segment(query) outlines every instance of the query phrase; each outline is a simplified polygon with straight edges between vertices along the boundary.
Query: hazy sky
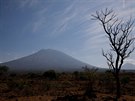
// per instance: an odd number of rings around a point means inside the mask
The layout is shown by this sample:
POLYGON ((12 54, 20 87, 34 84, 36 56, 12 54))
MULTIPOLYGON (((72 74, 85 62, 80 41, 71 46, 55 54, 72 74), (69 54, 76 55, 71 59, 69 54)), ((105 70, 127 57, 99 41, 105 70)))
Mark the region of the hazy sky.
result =
MULTIPOLYGON (((108 40, 106 39, 105 34, 99 22, 91 20, 92 16, 90 15, 95 14, 95 11, 107 8, 112 8, 117 13, 119 17, 123 18, 132 16, 132 18, 135 18, 135 0, 0 0, 0 62, 3 62, 15 59, 24 56, 31 54, 41 49, 49 49, 47 48, 59 50, 68 54, 78 59, 88 63, 92 65, 106 67, 106 61, 102 54, 102 49, 109 50, 108 44, 108 40)), ((135 51, 127 61, 135 63, 135 51)), ((134 34, 135 36, 135 29, 134 34)))

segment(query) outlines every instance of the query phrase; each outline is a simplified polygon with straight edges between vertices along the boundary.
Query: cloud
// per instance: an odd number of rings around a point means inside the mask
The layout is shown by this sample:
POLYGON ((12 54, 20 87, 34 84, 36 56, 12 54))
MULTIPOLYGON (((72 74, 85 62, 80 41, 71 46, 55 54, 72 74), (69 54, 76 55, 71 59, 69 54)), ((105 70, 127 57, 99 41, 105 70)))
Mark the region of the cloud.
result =
MULTIPOLYGON (((97 40, 95 42, 96 47, 98 45, 99 47, 99 44, 107 42, 104 40, 107 39, 103 36, 106 35, 102 33, 105 33, 102 27, 102 25, 100 25, 98 21, 96 21, 94 22, 93 23, 89 25, 88 24, 89 28, 85 29, 86 34, 85 35, 86 37, 90 37, 86 40, 86 43, 92 43, 90 42, 94 43, 93 40, 97 40)), ((111 4, 110 2, 110 7, 115 8, 117 9, 115 10, 114 8, 114 13, 115 11, 117 15, 118 13, 118 17, 122 17, 127 18, 128 17, 129 19, 130 15, 131 15, 135 16, 135 15, 133 15, 135 12, 135 11, 132 7, 131 9, 130 7, 133 2, 131 3, 129 3, 125 8, 119 7, 118 9, 118 5, 120 5, 120 3, 116 4, 115 2, 115 4, 113 3, 111 4)))
POLYGON ((54 30, 53 30, 52 35, 56 35, 56 34, 58 35, 64 32, 64 31, 67 31, 70 28, 70 23, 72 19, 74 19, 74 18, 76 14, 75 13, 68 16, 67 16, 64 15, 62 16, 62 15, 58 18, 59 20, 58 21, 57 20, 54 27, 54 30), (64 16, 64 17, 63 16, 64 16), (61 19, 61 20, 60 20, 61 19))
POLYGON ((92 22, 88 25, 87 26, 83 31, 83 33, 84 33, 82 37, 85 39, 83 49, 88 50, 89 50, 93 51, 91 50, 95 51, 95 50, 99 52, 100 51, 101 53, 101 49, 104 48, 106 49, 108 43, 105 41, 108 41, 105 35, 106 35, 102 27, 99 23, 98 21, 90 21, 92 22))
MULTIPOLYGON (((48 31, 50 35, 50 36, 54 36, 57 37, 64 34, 67 34, 67 32, 72 32, 73 29, 74 31, 74 32, 69 34, 75 34, 79 36, 83 44, 81 51, 82 50, 93 50, 101 51, 102 48, 107 49, 108 47, 108 41, 106 37, 105 38, 105 33, 102 27, 99 23, 98 21, 92 21, 91 18, 91 14, 95 13, 97 9, 98 10, 105 9, 106 7, 106 6, 110 8, 114 8, 114 10, 118 16, 118 17, 122 17, 124 18, 130 15, 133 15, 134 13, 134 7, 132 8, 129 7, 133 5, 133 1, 132 3, 127 3, 123 9, 123 7, 120 0, 116 3, 117 2, 112 0, 110 1, 103 0, 105 1, 101 2, 99 7, 96 6, 99 5, 99 3, 95 3, 98 1, 92 2, 88 2, 87 0, 79 2, 76 0, 72 2, 68 2, 68 4, 62 9, 57 10, 55 7, 56 6, 57 7, 59 3, 60 2, 55 2, 55 5, 53 2, 53 6, 48 6, 38 10, 35 15, 36 19, 31 23, 32 31, 32 32, 37 33, 42 29, 45 31, 47 29, 52 29, 48 31), (55 12, 53 11, 50 10, 55 10, 55 12), (90 3, 94 3, 93 5, 90 3), (49 14, 49 15, 46 14, 50 13, 49 14), (48 21, 49 23, 49 24, 47 23, 48 21)), ((24 0, 25 1, 21 4, 25 6, 30 4, 34 6, 35 4, 30 2, 34 2, 30 0, 27 1, 27 2, 24 0)))
POLYGON ((76 17, 77 12, 75 12, 74 6, 74 2, 72 2, 66 7, 65 8, 65 9, 60 11, 56 14, 55 15, 55 21, 56 21, 54 25, 54 29, 52 33, 52 35, 56 35, 57 34, 58 35, 64 32, 65 31, 67 31, 70 27, 70 22, 74 20, 76 17))
POLYGON ((18 1, 20 4, 19 8, 20 7, 21 8, 25 8, 27 5, 27 7, 31 7, 37 5, 40 0, 18 0, 18 1))
MULTIPOLYGON (((109 42, 105 35, 106 35, 102 27, 99 23, 98 21, 94 21, 90 20, 88 25, 87 23, 85 27, 86 28, 80 29, 81 34, 82 33, 84 34, 80 36, 84 39, 84 43, 82 48, 83 52, 88 53, 85 55, 86 54, 82 55, 88 59, 84 59, 86 60, 90 60, 91 58, 89 57, 93 55, 96 56, 100 54, 101 54, 101 49, 107 50, 106 51, 110 49, 109 44, 109 42), (87 55, 89 54, 90 56, 87 55)), ((96 8, 92 7, 89 10, 91 11, 89 12, 96 12, 96 10, 106 9, 104 8, 109 7, 108 9, 109 9, 113 8, 114 12, 118 15, 118 17, 127 19, 128 17, 129 19, 130 15, 134 17, 135 11, 135 7, 131 5, 135 4, 135 2, 130 3, 126 4, 124 8, 122 7, 121 2, 117 2, 116 4, 116 2, 112 0, 112 1, 105 2, 101 4, 102 6, 96 8)), ((85 16, 82 20, 88 19, 92 17, 91 16, 89 16, 94 13, 89 14, 87 13, 83 16, 85 16)), ((102 60, 100 60, 103 62, 106 62, 102 60)), ((101 65, 103 64, 102 62, 101 65)))
MULTIPOLYGON (((52 28, 51 31, 52 32, 48 32, 52 35, 56 35, 57 33, 57 35, 67 30, 68 30, 69 26, 68 26, 71 20, 77 15, 74 14, 76 14, 73 9, 73 7, 74 3, 70 3, 70 5, 61 10, 56 10, 55 12, 51 10, 55 9, 54 6, 54 5, 57 5, 60 3, 58 2, 55 3, 57 4, 53 4, 53 7, 52 5, 50 6, 44 7, 38 10, 35 14, 35 16, 36 20, 33 21, 31 25, 32 25, 32 32, 34 32, 34 33, 38 31, 43 28, 44 29, 46 27, 51 27, 48 29, 52 28), (48 14, 49 12, 49 16, 48 14)), ((52 4, 51 1, 50 3, 52 4)))
POLYGON ((76 34, 78 32, 84 32, 82 28, 85 27, 88 27, 86 26, 85 26, 85 22, 86 24, 89 20, 90 22, 90 9, 91 7, 87 5, 90 5, 85 2, 79 2, 76 0, 73 2, 69 2, 71 3, 67 6, 65 8, 55 15, 56 19, 55 21, 56 21, 54 25, 54 32, 53 30, 52 35, 58 35, 63 34, 68 31, 71 30, 69 31, 74 30, 75 30, 77 31, 73 33, 76 34), (81 26, 81 27, 79 30, 78 27, 79 27, 81 26), (85 7, 86 6, 88 7, 85 7), (83 25, 84 23, 84 26, 83 25))
POLYGON ((36 21, 33 21, 32 26, 32 32, 36 33, 34 32, 36 32, 44 26, 46 22, 46 17, 41 14, 40 15, 39 13, 38 18, 36 21), (39 18, 39 17, 40 17, 41 18, 39 18))
POLYGON ((25 29, 31 29, 32 34, 33 33, 36 33, 37 32, 43 28, 44 28, 44 27, 46 24, 47 18, 46 17, 46 13, 48 9, 46 8, 48 7, 43 7, 45 8, 40 8, 40 9, 35 11, 34 13, 33 11, 33 17, 30 22, 29 21, 25 27, 25 29))
POLYGON ((33 23, 32 33, 33 31, 34 33, 39 30, 42 26, 44 23, 45 25, 46 19, 47 18, 43 17, 41 18, 37 21, 33 23))

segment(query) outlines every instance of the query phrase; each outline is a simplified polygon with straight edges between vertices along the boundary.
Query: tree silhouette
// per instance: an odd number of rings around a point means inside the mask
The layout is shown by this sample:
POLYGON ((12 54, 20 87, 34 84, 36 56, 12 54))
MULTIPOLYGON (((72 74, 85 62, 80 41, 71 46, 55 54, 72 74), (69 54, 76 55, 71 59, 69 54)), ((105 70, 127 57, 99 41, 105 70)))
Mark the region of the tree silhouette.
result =
POLYGON ((103 11, 104 10, 98 11, 97 10, 95 15, 92 15, 94 19, 95 20, 99 20, 106 34, 108 39, 109 39, 109 44, 111 48, 110 47, 110 52, 106 52, 102 51, 103 56, 106 58, 107 62, 107 63, 115 78, 116 82, 116 99, 120 98, 120 80, 119 76, 121 68, 125 59, 129 57, 132 52, 134 51, 135 47, 130 47, 132 46, 135 39, 135 37, 133 37, 132 33, 134 21, 133 21, 131 17, 128 21, 125 21, 121 19, 119 19, 113 10, 108 10, 107 8, 103 11))
POLYGON ((8 72, 9 68, 10 67, 4 66, 0 66, 0 75, 2 75, 8 72))

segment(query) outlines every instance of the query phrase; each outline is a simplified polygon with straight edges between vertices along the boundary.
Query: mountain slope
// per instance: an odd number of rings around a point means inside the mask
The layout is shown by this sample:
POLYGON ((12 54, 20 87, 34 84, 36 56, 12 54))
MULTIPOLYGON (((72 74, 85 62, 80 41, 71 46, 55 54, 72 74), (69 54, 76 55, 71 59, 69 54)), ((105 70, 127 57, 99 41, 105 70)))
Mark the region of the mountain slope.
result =
POLYGON ((43 49, 39 51, 38 52, 28 56, 15 60, 4 63, 1 65, 6 65, 10 67, 11 70, 31 71, 40 70, 47 70, 52 69, 60 71, 74 70, 79 69, 83 66, 88 64, 82 62, 62 52, 55 50, 50 49, 46 49, 46 50, 43 49))
POLYGON ((127 63, 123 65, 122 69, 131 70, 135 70, 135 65, 130 63, 127 63))

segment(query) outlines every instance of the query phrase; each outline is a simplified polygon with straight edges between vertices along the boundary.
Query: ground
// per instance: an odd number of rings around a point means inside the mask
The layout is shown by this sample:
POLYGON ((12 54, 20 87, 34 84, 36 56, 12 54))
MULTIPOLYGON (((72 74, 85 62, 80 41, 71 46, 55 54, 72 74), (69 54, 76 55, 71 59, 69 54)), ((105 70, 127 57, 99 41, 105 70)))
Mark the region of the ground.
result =
MULTIPOLYGON (((115 81, 112 75, 108 72, 104 72, 100 73, 96 71, 94 75, 90 73, 80 72, 75 71, 77 72, 69 73, 56 73, 55 75, 51 73, 51 76, 44 76, 43 73, 28 73, 22 74, 12 73, 8 73, 0 76, 0 101, 115 101, 115 91, 116 93, 115 81), (87 93, 85 92, 88 91, 87 93)), ((135 101, 135 86, 134 88, 135 82, 135 73, 131 73, 123 72, 120 74, 121 82, 121 97, 118 101, 135 101)))

